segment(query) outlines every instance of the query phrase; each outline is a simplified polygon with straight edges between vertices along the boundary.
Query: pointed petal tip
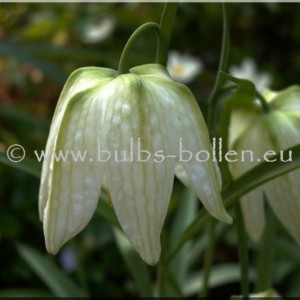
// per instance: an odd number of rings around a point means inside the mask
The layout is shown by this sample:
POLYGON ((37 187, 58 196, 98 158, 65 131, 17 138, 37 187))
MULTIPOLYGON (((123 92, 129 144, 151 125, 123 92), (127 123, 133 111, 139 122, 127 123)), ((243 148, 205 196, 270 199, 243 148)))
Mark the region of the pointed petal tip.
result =
POLYGON ((158 258, 154 258, 148 259, 147 260, 142 258, 144 261, 145 262, 150 266, 154 266, 158 263, 159 259, 159 256, 158 258))
POLYGON ((133 248, 141 259, 150 266, 154 266, 155 265, 159 262, 161 253, 161 249, 160 238, 159 236, 155 241, 148 239, 146 244, 142 246, 137 244, 136 241, 137 241, 136 237, 131 236, 125 233, 133 248))
POLYGON ((248 234, 252 241, 257 244, 258 243, 259 243, 263 233, 263 231, 260 231, 254 232, 246 228, 248 234))
POLYGON ((161 250, 160 237, 155 241, 147 240, 147 242, 142 248, 141 245, 136 245, 136 239, 125 234, 131 243, 131 244, 133 248, 141 259, 150 266, 154 266, 155 265, 159 262, 161 253, 161 250))
POLYGON ((233 219, 232 218, 225 210, 225 208, 223 213, 222 211, 222 214, 214 217, 218 218, 217 219, 227 224, 231 224, 230 225, 233 223, 233 219))
POLYGON ((50 245, 46 240, 46 249, 48 253, 52 255, 56 255, 59 251, 62 246, 63 245, 57 246, 59 245, 50 245))
POLYGON ((144 253, 138 252, 142 260, 146 263, 151 266, 154 266, 159 262, 161 250, 159 249, 156 253, 151 256, 145 255, 144 253))
POLYGON ((62 242, 57 239, 56 237, 51 234, 47 228, 47 224, 44 219, 43 223, 44 227, 44 229, 45 247, 47 252, 52 255, 56 255, 62 247, 66 242, 67 241, 62 242))
POLYGON ((231 225, 232 223, 233 225, 233 218, 228 214, 227 213, 226 220, 223 221, 231 225))

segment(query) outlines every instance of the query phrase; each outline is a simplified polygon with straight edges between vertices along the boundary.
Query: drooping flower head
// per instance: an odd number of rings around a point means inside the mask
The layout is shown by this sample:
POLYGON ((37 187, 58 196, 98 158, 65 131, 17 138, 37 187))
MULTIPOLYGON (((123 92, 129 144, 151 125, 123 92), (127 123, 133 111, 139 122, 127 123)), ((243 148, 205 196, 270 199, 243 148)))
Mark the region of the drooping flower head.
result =
MULTIPOLYGON (((235 178, 249 170, 259 163, 267 159, 272 164, 272 155, 300 143, 300 87, 294 86, 277 93, 267 90, 263 94, 270 106, 270 112, 266 113, 262 113, 258 103, 254 101, 252 107, 243 107, 242 105, 233 111, 231 120, 230 133, 230 148, 240 154, 244 152, 252 153, 252 157, 248 155, 244 159, 239 159, 235 163, 231 163, 231 169, 235 178)), ((300 177, 300 170, 295 170, 270 181, 250 192, 241 199, 242 207, 246 228, 252 239, 257 241, 261 237, 265 224, 264 201, 264 194, 265 194, 269 204, 278 218, 295 240, 300 244, 300 189, 299 185, 300 177)), ((289 155, 286 157, 281 157, 282 161, 287 161, 293 158, 289 155)))
POLYGON ((217 165, 211 160, 199 163, 196 154, 203 149, 211 152, 210 141, 205 123, 196 101, 187 87, 172 80, 165 68, 159 65, 151 64, 132 68, 128 74, 118 75, 116 71, 109 69, 90 67, 77 70, 69 78, 62 92, 54 115, 46 148, 46 155, 43 165, 39 203, 40 217, 43 222, 47 250, 51 253, 56 254, 61 246, 82 230, 92 218, 100 196, 101 184, 105 176, 115 212, 122 228, 141 257, 149 264, 157 263, 160 255, 160 234, 166 215, 171 195, 176 164, 181 164, 199 198, 210 213, 215 217, 226 222, 232 221, 223 206, 220 194, 220 177, 217 165), (81 154, 80 159, 75 159, 71 155, 63 161, 55 159, 54 153, 60 152, 81 154))

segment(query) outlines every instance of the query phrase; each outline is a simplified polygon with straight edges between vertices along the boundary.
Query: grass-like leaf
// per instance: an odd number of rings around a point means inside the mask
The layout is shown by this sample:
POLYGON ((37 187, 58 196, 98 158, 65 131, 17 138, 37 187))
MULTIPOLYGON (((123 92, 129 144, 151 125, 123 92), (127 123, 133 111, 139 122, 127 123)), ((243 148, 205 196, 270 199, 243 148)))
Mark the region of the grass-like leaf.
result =
POLYGON ((87 296, 86 292, 78 288, 76 284, 69 278, 48 258, 44 256, 32 248, 26 245, 20 244, 16 245, 17 250, 20 255, 24 260, 49 288, 52 292, 54 296, 61 297, 85 297, 87 296))
POLYGON ((24 158, 22 161, 18 162, 12 162, 12 161, 8 159, 7 154, 3 152, 0 152, 0 164, 2 164, 11 167, 15 169, 26 173, 35 177, 40 178, 41 172, 41 163, 39 163, 35 160, 30 158, 24 158))
POLYGON ((37 297, 43 298, 44 297, 50 297, 53 295, 47 291, 43 290, 29 289, 20 289, 16 288, 18 289, 8 289, 0 290, 0 296, 1 298, 8 297, 24 297, 28 298, 37 297))
MULTIPOLYGON (((222 264, 213 267, 209 281, 209 287, 213 288, 227 284, 237 282, 240 280, 240 268, 238 264, 222 264)), ((184 296, 191 296, 199 292, 203 287, 203 279, 204 275, 202 271, 200 271, 191 275, 185 286, 184 291, 184 296)), ((253 272, 250 272, 250 277, 253 281, 253 272)))
POLYGON ((116 229, 115 228, 114 233, 117 245, 123 257, 128 268, 134 279, 134 281, 141 297, 152 297, 152 286, 149 271, 146 265, 141 259, 133 248, 129 241, 120 230, 116 229))

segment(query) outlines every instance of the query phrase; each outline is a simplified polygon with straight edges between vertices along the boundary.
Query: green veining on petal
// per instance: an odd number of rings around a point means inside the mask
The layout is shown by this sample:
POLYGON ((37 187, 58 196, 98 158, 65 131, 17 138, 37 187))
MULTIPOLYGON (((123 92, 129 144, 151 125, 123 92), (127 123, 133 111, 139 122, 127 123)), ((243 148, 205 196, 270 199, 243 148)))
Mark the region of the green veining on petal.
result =
MULTIPOLYGON (((150 160, 146 162, 138 162, 136 152, 132 161, 126 156, 127 161, 115 162, 113 158, 106 162, 99 164, 85 161, 80 164, 69 162, 56 162, 52 159, 45 162, 40 198, 40 212, 44 222, 47 250, 55 254, 63 244, 84 228, 91 217, 99 196, 102 177, 106 177, 113 204, 121 226, 142 258, 149 264, 154 264, 158 261, 161 249, 160 242, 160 234, 167 212, 172 190, 176 162, 178 161, 179 141, 183 140, 183 147, 187 147, 195 155, 197 151, 204 149, 212 153, 208 132, 199 107, 191 92, 183 85, 172 81, 166 69, 162 66, 153 64, 141 66, 131 69, 129 74, 116 76, 115 71, 98 68, 88 68, 75 72, 70 78, 61 95, 51 128, 47 146, 49 151, 90 149, 96 147, 97 137, 101 143, 101 150, 107 150, 112 156, 117 150, 121 160, 124 150, 131 151, 130 138, 135 152, 139 141, 140 150, 150 151, 150 160), (153 160, 155 151, 162 151, 165 156, 164 160, 158 163, 153 160)), ((220 193, 220 177, 217 165, 211 161, 200 163, 193 158, 190 162, 182 164, 199 198, 212 215, 229 223, 232 218, 225 212, 220 193)))
MULTIPOLYGON (((66 188, 69 192, 70 197, 79 197, 78 200, 85 204, 84 196, 77 193, 74 196, 69 189, 71 187, 62 183, 68 178, 60 178, 62 168, 71 168, 67 172, 70 174, 69 179, 72 184, 74 182, 72 176, 77 173, 72 172, 72 166, 77 168, 81 165, 85 165, 83 161, 82 163, 75 162, 69 166, 69 162, 54 161, 52 174, 49 178, 49 185, 52 186, 49 193, 46 208, 46 217, 44 221, 47 250, 52 253, 56 253, 63 243, 64 243, 81 230, 87 224, 82 224, 82 220, 80 218, 76 218, 76 220, 68 219, 73 209, 68 209, 68 206, 76 210, 76 205, 82 206, 82 204, 77 204, 73 199, 69 199, 69 203, 64 203, 63 200, 68 198, 64 191, 66 188)), ((53 150, 53 154, 63 149, 65 151, 75 150, 69 142, 73 140, 76 135, 74 135, 74 129, 78 125, 77 119, 74 119, 76 113, 80 119, 84 108, 90 106, 92 102, 98 101, 97 94, 101 88, 99 84, 96 89, 92 88, 88 91, 84 91, 77 94, 68 102, 68 106, 57 135, 57 141, 53 150), (68 126, 72 131, 68 132, 68 126)), ((83 218, 87 219, 84 223, 88 221, 91 216, 90 214, 85 217, 86 209, 81 212, 83 218)), ((76 129, 82 131, 81 135, 84 136, 86 128, 80 126, 76 129)), ((85 146, 83 142, 78 150, 86 151, 85 146)), ((96 115, 96 127, 99 122, 96 115)), ((98 194, 94 201, 98 200, 99 194, 98 194)), ((90 115, 88 107, 86 113, 90 115)), ((93 205, 87 209, 94 209, 93 205)), ((97 179, 101 182, 101 178, 97 179)), ((96 189, 100 189, 100 183, 98 188, 96 189)), ((105 81, 111 80, 110 78, 105 81)), ((85 186, 88 182, 84 183, 85 186)))

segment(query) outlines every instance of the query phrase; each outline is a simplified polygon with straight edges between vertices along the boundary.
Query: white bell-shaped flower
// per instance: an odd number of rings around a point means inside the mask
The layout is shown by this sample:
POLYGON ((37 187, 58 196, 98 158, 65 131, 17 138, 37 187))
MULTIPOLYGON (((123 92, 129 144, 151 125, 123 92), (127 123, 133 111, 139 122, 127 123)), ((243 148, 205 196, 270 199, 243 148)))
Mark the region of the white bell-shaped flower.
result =
MULTIPOLYGON (((236 178, 252 168, 259 163, 267 160, 272 163, 272 155, 300 143, 300 88, 295 86, 277 93, 266 90, 263 95, 269 104, 272 111, 262 114, 258 103, 254 103, 253 108, 239 106, 232 114, 230 130, 230 149, 234 149, 238 154, 239 159, 235 162, 230 164, 233 175, 236 178)), ((296 241, 300 244, 300 174, 300 170, 295 170, 272 180, 264 184, 242 197, 241 201, 245 224, 247 230, 252 239, 256 241, 261 237, 265 223, 264 202, 263 195, 265 194, 270 205, 277 217, 296 241)), ((281 161, 287 161, 292 159, 292 152, 291 155, 281 156, 281 161)))
POLYGON ((114 70, 92 67, 79 69, 70 76, 62 92, 54 115, 46 148, 46 154, 43 166, 39 201, 40 217, 43 222, 47 250, 51 253, 56 254, 61 246, 81 231, 92 218, 100 196, 101 184, 105 176, 115 212, 122 228, 141 257, 149 264, 155 264, 159 259, 161 249, 160 242, 160 235, 167 211, 172 189, 176 164, 181 164, 188 176, 192 186, 208 211, 215 217, 225 222, 232 222, 225 210, 220 195, 220 177, 217 165, 210 160, 199 162, 196 155, 200 150, 212 151, 206 125, 196 101, 187 87, 172 80, 165 68, 159 65, 151 64, 132 68, 128 74, 119 75, 114 70), (65 160, 54 158, 60 151, 65 155, 70 154, 65 160))

